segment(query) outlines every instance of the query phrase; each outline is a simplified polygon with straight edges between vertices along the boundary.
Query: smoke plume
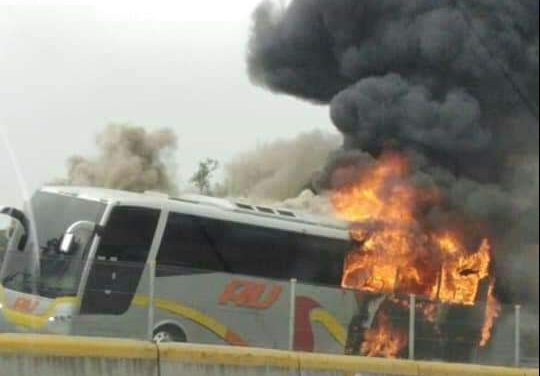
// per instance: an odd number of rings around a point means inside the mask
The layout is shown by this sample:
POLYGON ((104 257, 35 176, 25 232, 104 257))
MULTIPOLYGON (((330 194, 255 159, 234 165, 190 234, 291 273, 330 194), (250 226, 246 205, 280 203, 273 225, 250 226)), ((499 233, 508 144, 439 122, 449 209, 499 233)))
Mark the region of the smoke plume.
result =
POLYGON ((258 201, 263 200, 269 201, 282 200, 299 195, 303 189, 308 188, 316 173, 325 162, 331 152, 335 151, 339 146, 339 139, 337 135, 326 134, 319 131, 306 132, 290 140, 281 140, 261 145, 252 150, 236 156, 230 163, 225 166, 225 190, 224 195, 247 198, 258 201))
POLYGON ((538 307, 538 289, 530 286, 538 284, 538 266, 530 262, 538 258, 538 176, 539 2, 534 0, 469 1, 459 0, 294 0, 285 8, 268 1, 263 2, 254 13, 254 24, 248 52, 248 69, 252 81, 275 92, 293 95, 315 103, 330 105, 331 120, 344 136, 343 148, 332 155, 315 184, 321 191, 338 188, 352 181, 388 147, 400 150, 410 156, 413 172, 411 178, 415 186, 436 187, 445 197, 444 205, 430 208, 424 213, 434 226, 443 226, 462 218, 468 223, 478 223, 488 228, 494 241, 498 296, 506 303, 531 303, 538 307))
POLYGON ((169 167, 168 157, 176 150, 176 136, 170 129, 163 129, 150 132, 141 127, 124 124, 112 124, 97 136, 96 143, 99 153, 94 159, 80 156, 73 156, 68 161, 67 180, 59 182, 68 185, 77 185, 101 187, 139 192, 150 190, 160 191, 166 193, 175 193, 176 186, 169 167))

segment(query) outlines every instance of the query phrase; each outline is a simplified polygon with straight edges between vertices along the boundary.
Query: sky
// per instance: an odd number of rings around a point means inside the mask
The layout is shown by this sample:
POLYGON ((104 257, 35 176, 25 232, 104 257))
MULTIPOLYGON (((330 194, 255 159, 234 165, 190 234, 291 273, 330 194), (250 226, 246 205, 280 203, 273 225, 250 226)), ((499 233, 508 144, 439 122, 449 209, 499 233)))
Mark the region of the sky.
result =
POLYGON ((186 182, 200 160, 209 156, 225 163, 238 153, 261 143, 294 136, 301 132, 317 129, 333 132, 327 108, 313 105, 288 97, 274 94, 253 85, 247 76, 245 59, 252 13, 260 0, 132 1, 116 0, 71 1, 33 0, 0 0, 0 205, 19 203, 41 185, 65 175, 65 159, 76 154, 90 156, 95 153, 94 141, 97 133, 111 122, 127 122, 153 129, 163 127, 171 127, 179 136, 177 180, 186 182))

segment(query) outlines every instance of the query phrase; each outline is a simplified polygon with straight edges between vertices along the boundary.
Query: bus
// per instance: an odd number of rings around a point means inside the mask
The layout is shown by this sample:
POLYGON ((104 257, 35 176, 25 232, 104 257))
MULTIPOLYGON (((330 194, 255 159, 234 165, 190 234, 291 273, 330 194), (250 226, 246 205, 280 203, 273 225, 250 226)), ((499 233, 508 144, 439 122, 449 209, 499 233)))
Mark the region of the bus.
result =
MULTIPOLYGON (((44 187, 35 193, 23 210, 10 207, 0 208, 0 215, 9 219, 8 240, 0 273, 0 328, 9 326, 9 331, 143 339, 159 342, 182 342, 255 347, 353 355, 363 353, 363 344, 381 316, 390 314, 394 326, 408 332, 409 320, 408 297, 342 289, 341 284, 346 255, 357 246, 350 237, 350 224, 331 218, 318 217, 283 209, 194 195, 176 197, 150 192, 142 194, 88 187, 44 187)), ((465 307, 428 302, 436 310, 429 322, 416 321, 416 358, 467 361, 476 356, 486 306, 465 307)), ((407 344, 396 356, 407 356, 407 344)))
POLYGON ((0 274, 0 303, 3 319, 20 331, 48 333, 145 338, 150 337, 154 340, 236 345, 342 353, 345 344, 347 315, 356 308, 355 295, 339 290, 345 254, 353 247, 347 223, 332 219, 307 216, 288 210, 192 195, 175 198, 152 192, 141 194, 97 188, 71 187, 44 187, 36 193, 22 211, 12 208, 1 208, 2 215, 10 217, 14 224, 0 274), (291 291, 295 289, 294 310, 291 314, 291 291), (291 324, 299 330, 291 336, 291 324))

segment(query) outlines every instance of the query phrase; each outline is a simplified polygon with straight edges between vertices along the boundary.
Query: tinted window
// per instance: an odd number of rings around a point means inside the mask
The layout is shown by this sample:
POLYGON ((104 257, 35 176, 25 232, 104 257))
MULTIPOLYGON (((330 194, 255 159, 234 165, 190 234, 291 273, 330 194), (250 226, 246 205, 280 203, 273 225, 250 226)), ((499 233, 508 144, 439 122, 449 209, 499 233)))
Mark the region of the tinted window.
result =
POLYGON ((295 235, 295 245, 299 251, 299 257, 294 269, 290 273, 300 280, 312 283, 336 286, 340 286, 342 278, 344 260, 347 254, 352 248, 351 242, 344 240, 332 239, 307 235, 295 235))
POLYGON ((289 279, 291 266, 297 262, 297 252, 294 247, 294 240, 291 233, 283 231, 231 222, 207 220, 206 224, 210 232, 215 239, 220 251, 233 273, 281 279, 289 279))
POLYGON ((209 225, 213 230, 222 254, 235 273, 281 279, 295 278, 303 282, 340 286, 344 256, 350 248, 349 242, 286 231, 230 222, 221 222, 210 220, 209 225))
POLYGON ((213 219, 174 214, 170 217, 158 258, 158 264, 163 275, 166 266, 172 266, 217 271, 224 271, 232 273, 280 279, 296 278, 300 281, 320 284, 340 286, 344 256, 352 248, 348 241, 312 236, 286 231, 213 219))
POLYGON ((136 291, 150 251, 160 213, 158 210, 132 207, 117 207, 113 211, 104 231, 92 270, 89 276, 81 309, 81 313, 92 314, 123 314, 129 307, 136 291))
POLYGON ((109 258, 117 258, 119 261, 145 263, 152 244, 159 217, 159 211, 144 208, 130 207, 118 207, 113 211, 103 234, 97 256, 109 258))
POLYGON ((172 267, 193 268, 203 270, 210 270, 214 271, 227 269, 226 264, 217 249, 214 240, 208 232, 207 226, 201 222, 201 218, 186 215, 170 214, 157 259, 158 273, 162 275, 166 270, 165 266, 172 267))

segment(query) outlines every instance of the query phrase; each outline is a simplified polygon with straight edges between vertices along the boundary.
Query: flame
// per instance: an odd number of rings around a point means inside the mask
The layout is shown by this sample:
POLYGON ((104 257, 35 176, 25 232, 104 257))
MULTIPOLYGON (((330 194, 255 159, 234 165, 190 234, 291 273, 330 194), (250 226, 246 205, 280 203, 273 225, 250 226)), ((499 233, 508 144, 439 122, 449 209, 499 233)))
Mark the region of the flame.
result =
POLYGON ((496 320, 499 316, 501 312, 501 305, 499 301, 495 298, 494 294, 494 290, 495 284, 493 280, 489 289, 484 324, 482 330, 482 335, 480 345, 481 347, 485 347, 489 342, 491 335, 492 329, 496 320))
MULTIPOLYGON (((331 200, 338 216, 352 223, 351 234, 357 245, 346 257, 342 282, 343 287, 390 294, 414 294, 445 303, 471 306, 476 303, 481 282, 489 277, 491 258, 491 245, 487 237, 483 239, 477 249, 469 249, 465 244, 463 234, 453 228, 435 229, 423 214, 425 209, 440 204, 442 200, 439 191, 419 188, 411 183, 408 159, 398 152, 386 152, 379 160, 365 170, 357 181, 333 192, 331 200)), ((492 314, 486 318, 486 332, 490 332, 496 315, 492 314)), ((436 309, 426 308, 425 312, 427 320, 434 320, 436 309)), ((491 313, 496 300, 492 293, 489 304, 491 313)), ((382 354, 379 347, 365 352, 382 354)))
POLYGON ((442 274, 441 287, 439 293, 432 298, 437 298, 444 302, 471 305, 475 304, 480 281, 489 276, 489 270, 491 254, 491 246, 486 238, 482 243, 480 247, 475 253, 468 255, 466 251, 459 249, 460 245, 454 244, 457 249, 457 253, 458 257, 455 257, 443 265, 442 274))
POLYGON ((369 357, 382 356, 388 358, 395 358, 407 344, 407 336, 405 332, 393 326, 391 320, 384 314, 380 314, 378 318, 377 322, 374 328, 367 330, 365 334, 365 340, 362 345, 361 352, 364 356, 371 356, 369 357))

